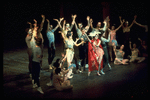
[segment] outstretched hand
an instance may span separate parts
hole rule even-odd
[[[27,22],[27,24],[31,24],[31,22]]]
[[[49,22],[48,18],[47,20],[46,18],[47,22]]]

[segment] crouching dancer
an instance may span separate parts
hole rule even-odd
[[[61,72],[61,68],[57,68],[56,70],[55,68],[55,74],[53,76],[53,86],[57,89],[55,90],[61,91],[69,89],[72,89],[73,87],[73,85],[70,85],[70,81],[68,80],[64,80],[65,76],[64,74],[62,79],[60,73]]]

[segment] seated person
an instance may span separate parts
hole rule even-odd
[[[114,64],[118,64],[116,65],[121,64],[129,64],[126,62],[130,61],[127,59],[123,59],[125,52],[123,51],[124,45],[121,45],[120,48],[116,49],[115,43],[113,43],[114,49],[113,47],[114,51],[116,57],[114,61]]]
[[[136,44],[134,42],[133,47],[132,49],[131,44],[131,42],[129,42],[129,45],[132,53],[131,58],[129,62],[134,62],[132,61],[138,60],[138,64],[139,63],[145,60],[145,57],[138,57],[138,54],[140,54],[139,50],[136,48]]]
[[[70,81],[68,80],[64,81],[65,75],[63,75],[63,79],[60,74],[61,70],[60,68],[56,68],[55,70],[55,74],[53,76],[53,86],[57,89],[55,90],[61,91],[69,89],[72,89],[73,87],[73,85],[70,85]]]

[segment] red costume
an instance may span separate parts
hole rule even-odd
[[[96,55],[100,55],[96,53],[98,53],[96,50],[94,45],[93,44],[94,40],[91,40],[91,44],[89,41],[88,46],[88,58],[89,72],[90,72],[94,70],[98,70],[99,64],[96,58],[98,56]],[[101,69],[103,68],[103,60],[102,58],[100,70]],[[100,43],[99,47],[103,50],[102,46],[101,45]],[[101,40],[97,39],[97,43]],[[101,56],[103,56],[102,54]],[[104,54],[104,53],[103,52],[103,54]]]

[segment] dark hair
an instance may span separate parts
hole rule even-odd
[[[58,76],[58,72],[59,74],[61,70],[61,68],[57,68],[56,67],[55,72]]]
[[[68,31],[67,34],[67,38],[70,38],[68,37],[72,35],[71,31]]]
[[[56,61],[56,62],[53,63],[53,66],[57,68],[60,66],[59,61],[60,61],[59,57]]]
[[[36,42],[35,41],[36,45],[40,46],[42,43],[42,38],[35,38]]]

